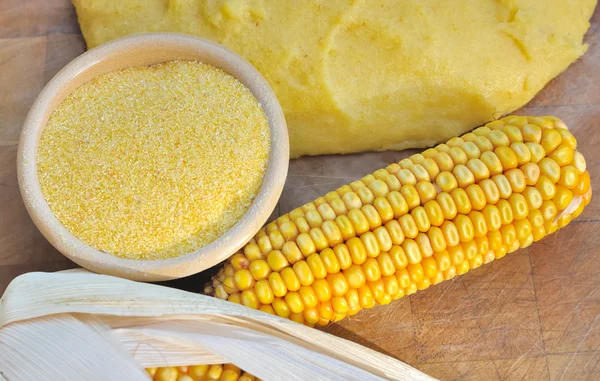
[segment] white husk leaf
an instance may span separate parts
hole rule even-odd
[[[0,380],[63,380],[68,379],[103,380],[148,380],[144,367],[172,366],[198,364],[232,363],[264,380],[279,380],[283,377],[289,380],[433,380],[432,378],[397,360],[351,342],[287,320],[214,298],[160,286],[142,283],[77,270],[57,273],[31,273],[20,276],[11,283],[0,301]]]

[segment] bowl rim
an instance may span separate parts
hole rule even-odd
[[[120,38],[92,48],[74,59],[56,74],[45,86],[33,104],[26,118],[20,135],[17,153],[17,171],[19,187],[27,210],[34,223],[47,240],[64,255],[78,264],[95,272],[143,281],[160,281],[185,277],[199,272],[215,265],[232,255],[251,239],[266,222],[278,203],[287,175],[289,160],[289,142],[286,122],[277,98],[265,79],[250,63],[233,51],[215,42],[199,37],[177,33],[143,33]],[[104,62],[133,49],[156,49],[169,46],[173,49],[188,49],[198,56],[197,60],[220,68],[242,82],[259,101],[268,119],[271,138],[269,157],[261,188],[248,210],[235,225],[213,242],[190,253],[169,259],[143,260],[126,259],[102,252],[86,244],[67,230],[52,212],[42,193],[37,174],[37,155],[40,137],[51,113],[64,98],[57,100],[76,79]],[[125,65],[121,67],[145,66],[152,63],[137,65]],[[175,58],[155,62],[169,62]]]

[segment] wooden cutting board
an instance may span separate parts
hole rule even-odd
[[[529,247],[462,276],[388,305],[361,312],[327,328],[328,332],[354,341],[397,358],[441,380],[600,380],[600,196],[596,196],[580,217],[563,230]],[[55,271],[75,266],[50,246],[33,225],[22,203],[17,184],[15,155],[19,130],[29,107],[44,85],[62,66],[84,51],[85,45],[79,31],[75,11],[68,0],[0,0],[0,294],[15,276],[30,271]],[[597,152],[600,146],[600,134],[594,130],[600,125],[600,11],[596,11],[586,39],[589,45],[588,53],[548,86],[519,114],[556,115],[566,122],[579,140],[579,147],[586,157],[594,188],[600,190],[600,161]],[[325,193],[412,153],[406,151],[304,158],[291,161],[288,181],[276,213],[284,213]],[[201,290],[207,275],[202,274],[169,284],[195,291]]]

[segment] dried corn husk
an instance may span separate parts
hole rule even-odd
[[[57,273],[31,273],[20,276],[11,283],[0,301],[0,380],[148,380],[144,367],[172,366],[198,364],[232,363],[264,380],[310,380],[432,380],[432,378],[399,361],[356,344],[278,317],[214,298],[164,287],[95,274],[80,269]]]

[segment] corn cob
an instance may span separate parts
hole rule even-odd
[[[146,370],[154,381],[210,381],[214,380],[219,381],[259,381],[261,380],[241,370],[233,364],[217,365],[207,365],[185,366],[173,367],[147,368]]]
[[[590,178],[583,155],[576,150],[577,142],[562,121],[554,117],[509,116],[391,165],[331,192],[280,217],[263,227],[245,247],[228,259],[205,289],[205,293],[312,326],[325,325],[379,304],[384,304],[454,277],[525,247],[564,226],[580,214],[591,198]]]

